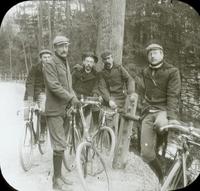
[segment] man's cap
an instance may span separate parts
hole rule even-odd
[[[92,57],[93,58],[95,63],[99,62],[98,61],[98,58],[95,54],[94,52],[86,52],[82,54],[82,60],[83,60],[88,57]]]
[[[56,36],[53,41],[53,45],[57,45],[66,44],[70,44],[69,41],[69,39],[64,36]]]
[[[48,54],[51,54],[52,56],[52,52],[51,51],[47,49],[44,49],[39,52],[39,57],[43,56],[41,55],[46,53]]]
[[[163,50],[163,47],[162,46],[158,44],[153,43],[151,44],[146,47],[146,50],[147,54],[150,50],[154,50],[158,49]]]
[[[113,54],[109,51],[106,51],[102,53],[101,56],[102,60],[104,60],[109,56]]]

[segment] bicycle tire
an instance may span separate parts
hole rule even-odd
[[[81,139],[81,135],[79,130],[75,128],[71,127],[68,133],[67,138],[67,147],[64,153],[63,160],[64,167],[69,171],[71,171],[75,169],[75,161],[76,149]]]
[[[25,130],[20,142],[19,149],[20,159],[20,163],[24,171],[27,171],[31,169],[32,165],[33,153],[33,149],[34,139],[32,129],[33,123],[31,122],[26,122],[25,125]]]
[[[95,190],[95,188],[96,187],[101,188],[101,190],[109,191],[110,190],[109,186],[109,180],[107,171],[105,163],[102,157],[101,156],[92,144],[93,143],[88,142],[84,141],[86,142],[83,142],[77,147],[76,158],[75,158],[78,175],[80,179],[81,184],[84,190],[85,191]],[[90,181],[94,183],[94,185],[90,184],[90,188],[89,188],[89,184],[87,183],[88,179]],[[91,173],[93,171],[94,169],[94,173]],[[91,180],[91,179],[95,179],[92,181]],[[91,188],[93,186],[94,188]],[[91,157],[93,158],[88,158]],[[95,156],[95,160],[94,158]],[[94,163],[95,161],[95,165]],[[98,170],[98,174],[97,172]]]
[[[93,136],[93,139],[95,139],[95,147],[101,154],[110,158],[112,158],[114,155],[114,151],[116,142],[115,138],[115,134],[111,127],[105,126],[101,127],[100,126],[100,130]]]

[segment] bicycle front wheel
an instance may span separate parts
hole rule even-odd
[[[98,186],[98,189],[102,190],[109,191],[109,181],[108,174],[104,160],[92,144],[92,143],[87,142],[83,142],[78,146],[76,156],[76,165],[78,173],[81,183],[82,186],[85,191],[90,191],[95,190]]]
[[[76,128],[71,127],[68,133],[67,138],[67,147],[64,153],[63,159],[63,163],[65,167],[68,171],[72,171],[75,167],[76,166],[75,163],[75,159],[76,149],[79,143],[80,143],[81,137],[80,131]]]
[[[23,133],[21,142],[20,143],[19,149],[20,159],[20,163],[24,171],[29,171],[32,166],[33,153],[33,149],[34,139],[32,129],[33,123],[29,122],[26,122],[25,124],[25,128]]]
[[[177,160],[169,171],[169,172],[161,188],[161,191],[176,190],[178,188],[184,187],[180,185],[181,183],[181,181],[183,177],[183,172],[181,167],[181,163],[180,160]]]

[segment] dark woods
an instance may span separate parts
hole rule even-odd
[[[145,67],[146,63],[144,52],[144,48],[148,42],[154,39],[158,40],[164,47],[166,60],[180,69],[182,78],[181,107],[182,116],[193,118],[200,121],[200,27],[199,14],[191,7],[184,3],[174,0],[128,0],[124,1],[114,0],[112,2],[107,0],[70,0],[66,1],[30,1],[21,3],[13,7],[5,17],[1,25],[0,38],[0,75],[8,74],[12,79],[21,74],[27,73],[32,65],[38,62],[38,52],[43,48],[47,48],[52,49],[52,40],[55,35],[61,34],[67,36],[71,42],[70,46],[69,59],[71,66],[81,62],[81,53],[88,50],[94,50],[98,55],[101,54],[102,50],[107,48],[114,50],[115,58],[127,68],[132,76],[134,71],[137,73],[141,68]],[[117,22],[118,17],[115,15],[122,15],[125,14],[124,19]],[[119,34],[115,35],[115,30],[120,30],[124,37]],[[123,42],[121,45],[116,43],[122,38]],[[126,7],[123,14],[123,10],[117,7]],[[101,68],[101,63],[99,62],[97,67]],[[184,116],[189,114],[192,116]],[[112,4],[115,3],[115,8]],[[111,10],[106,12],[105,10]]]

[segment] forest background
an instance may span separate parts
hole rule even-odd
[[[98,57],[104,49],[112,49],[116,62],[124,65],[132,76],[134,72],[138,73],[142,68],[146,67],[146,57],[144,49],[148,42],[156,38],[163,46],[166,60],[180,69],[182,84],[180,107],[181,119],[188,120],[200,124],[200,21],[198,13],[190,6],[179,1],[161,0],[68,0],[64,1],[54,0],[51,1],[28,1],[20,3],[11,8],[5,16],[1,24],[0,37],[0,75],[1,79],[5,79],[5,74],[8,79],[16,79],[27,74],[33,64],[38,63],[38,54],[41,49],[45,48],[52,49],[52,41],[55,35],[64,35],[68,37],[71,42],[69,50],[69,61],[72,68],[76,63],[81,63],[81,54],[86,51],[91,50],[96,52]],[[97,67],[99,70],[103,67],[100,58]]]

